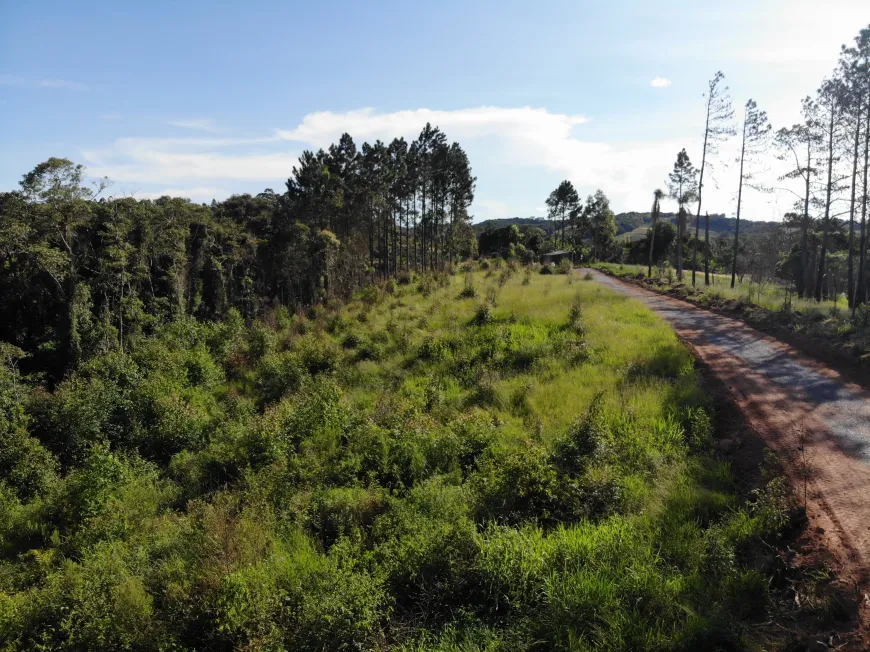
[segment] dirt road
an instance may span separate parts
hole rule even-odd
[[[747,420],[767,444],[779,454],[796,487],[802,486],[806,468],[810,470],[807,505],[812,527],[824,537],[826,546],[841,560],[840,574],[862,585],[867,583],[870,558],[870,393],[815,360],[802,355],[787,345],[742,323],[589,270],[599,283],[643,302],[670,323],[678,335],[690,344],[712,372],[728,387]]]

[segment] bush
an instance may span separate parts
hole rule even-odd
[[[543,264],[542,264],[540,268],[539,273],[543,275],[549,275],[553,274],[553,269],[551,264],[545,263]]]
[[[583,335],[585,331],[582,320],[583,316],[582,303],[579,293],[573,299],[571,308],[569,312],[568,321],[568,328],[572,330],[579,335]]]
[[[329,340],[311,337],[306,337],[301,339],[297,345],[296,349],[303,365],[309,374],[313,376],[322,373],[328,373],[336,370],[340,357],[339,352],[333,343]]]
[[[467,298],[475,298],[477,294],[472,275],[466,273],[463,290],[460,293],[458,298],[462,299]]]
[[[557,265],[556,270],[558,274],[570,274],[572,269],[571,261],[566,258],[562,258]]]
[[[603,448],[608,437],[608,429],[604,418],[603,407],[603,394],[597,394],[588,408],[586,415],[571,426],[565,436],[557,442],[552,455],[552,461],[562,472],[577,476],[582,474],[588,461]]]
[[[277,354],[271,354],[264,357],[257,366],[257,386],[265,403],[276,401],[289,392],[297,390],[306,376],[305,364],[298,354],[294,352],[286,352]]]
[[[491,323],[493,318],[490,306],[485,303],[478,307],[472,321],[473,325],[482,326]]]
[[[397,281],[400,286],[407,286],[411,284],[413,280],[413,276],[411,272],[403,271],[398,274]]]
[[[343,348],[348,349],[355,349],[360,346],[363,340],[359,335],[353,332],[348,332],[342,340],[342,344]]]

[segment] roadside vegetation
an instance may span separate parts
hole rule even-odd
[[[781,336],[796,335],[807,340],[794,340],[801,348],[810,348],[812,353],[833,355],[842,361],[865,365],[870,361],[870,310],[863,304],[852,314],[843,301],[838,302],[799,298],[790,288],[779,283],[757,284],[748,279],[731,289],[729,276],[710,274],[711,284],[701,288],[677,282],[670,268],[654,269],[653,278],[647,276],[647,267],[640,265],[625,265],[617,263],[595,263],[593,267],[613,276],[639,284],[649,289],[665,293],[715,311],[738,318],[757,328]]]
[[[293,314],[280,307],[247,325],[234,309],[221,321],[176,320],[128,340],[126,349],[97,353],[52,388],[17,370],[22,350],[6,345],[0,376],[0,428],[3,480],[0,490],[0,640],[4,649],[303,650],[737,649],[745,645],[747,623],[766,617],[769,581],[755,563],[763,544],[787,525],[792,502],[781,480],[772,480],[746,501],[714,451],[710,406],[689,355],[666,324],[644,306],[572,274],[546,274],[500,261],[488,261],[484,270],[469,262],[455,275],[421,276],[368,287],[349,300]]]

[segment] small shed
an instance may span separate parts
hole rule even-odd
[[[560,250],[547,253],[541,255],[541,264],[558,264],[563,259],[568,259],[573,265],[573,251],[567,250]]]

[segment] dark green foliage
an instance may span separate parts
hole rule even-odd
[[[0,370],[0,477],[19,498],[27,499],[44,492],[51,486],[56,478],[57,462],[50,452],[45,449],[38,439],[31,436],[28,431],[30,420],[25,411],[24,400],[27,391],[16,369],[3,366]]]

